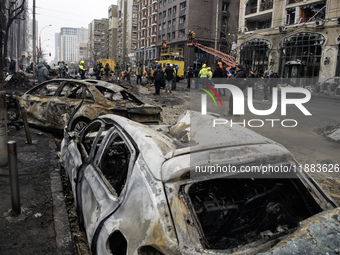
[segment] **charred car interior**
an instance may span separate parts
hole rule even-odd
[[[79,133],[65,131],[61,147],[61,154],[65,171],[71,185],[80,225],[84,227],[93,254],[254,254],[271,250],[302,228],[300,223],[324,212],[333,210],[337,205],[318,185],[307,173],[293,173],[281,179],[269,174],[266,178],[249,177],[240,173],[230,174],[222,173],[214,175],[191,175],[193,167],[190,162],[192,157],[196,165],[204,165],[208,162],[218,162],[226,164],[236,161],[239,167],[245,158],[259,164],[298,164],[287,149],[271,140],[243,127],[230,130],[221,129],[228,143],[218,140],[216,145],[212,140],[206,140],[207,144],[197,143],[196,136],[201,137],[201,133],[192,134],[188,128],[188,122],[196,118],[201,119],[201,114],[191,115],[183,114],[175,124],[146,126],[120,116],[109,114],[95,119]],[[176,139],[170,134],[175,130],[180,131]],[[190,138],[191,144],[187,139],[183,140],[182,136]],[[199,125],[207,125],[203,119]],[[334,216],[335,212],[329,212]]]
[[[226,178],[197,182],[187,186],[182,186],[181,191],[189,210],[195,213],[194,219],[196,223],[202,230],[202,242],[205,248],[210,249],[217,249],[230,250],[262,239],[266,240],[276,238],[292,231],[299,226],[299,222],[313,215],[322,211],[322,210],[312,197],[306,188],[302,186],[299,179],[232,179]]]

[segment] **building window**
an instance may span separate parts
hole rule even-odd
[[[186,1],[181,3],[180,4],[180,10],[186,9]]]
[[[294,77],[303,77],[310,78],[319,76],[320,67],[320,63],[322,52],[322,46],[325,42],[325,38],[322,34],[316,33],[301,32],[287,37],[283,38],[280,43],[280,67],[279,71],[283,77],[287,78]]]
[[[247,70],[256,70],[256,72],[261,76],[268,67],[268,53],[271,47],[271,43],[268,40],[256,38],[249,41],[245,42],[240,45],[240,63],[244,66],[245,66]]]

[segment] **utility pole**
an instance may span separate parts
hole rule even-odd
[[[221,0],[216,0],[217,4],[216,17],[215,25],[216,23],[215,32],[215,50],[219,50],[217,49],[218,33],[218,25],[219,9],[219,1]],[[215,58],[215,63],[216,61],[216,56]]]
[[[36,7],[35,2],[35,0],[33,0],[33,77],[36,77],[36,59],[37,61],[36,54],[36,26],[35,9],[36,11],[35,5]]]
[[[3,71],[2,53],[3,41],[3,34],[1,31],[0,36],[0,43],[1,47],[0,54],[0,104],[0,166],[6,166],[8,163],[7,142],[7,119],[6,98],[6,91],[5,93],[3,82],[4,82]],[[3,5],[3,0],[0,0],[0,29],[2,29],[3,25],[2,20],[3,22],[3,18],[2,14],[4,10],[2,9]]]

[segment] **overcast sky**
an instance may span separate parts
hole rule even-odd
[[[54,48],[55,33],[59,33],[61,27],[81,28],[80,27],[88,28],[88,24],[95,19],[108,18],[108,7],[113,4],[117,4],[117,0],[36,0],[36,19],[38,22],[37,38],[41,34],[42,48],[45,52],[52,52],[52,58],[46,58],[47,62],[54,58],[55,54],[55,46]],[[29,12],[32,18],[33,12],[33,0],[28,0],[29,8]],[[51,27],[45,27],[51,25]]]

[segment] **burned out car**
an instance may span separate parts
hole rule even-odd
[[[199,128],[211,121],[210,116],[205,120],[200,119],[200,113],[186,112],[171,126],[147,126],[116,115],[104,115],[94,120],[79,133],[65,131],[61,147],[63,165],[71,185],[80,223],[85,229],[92,254],[253,254],[267,251],[291,233],[298,229],[300,222],[314,215],[336,207],[335,203],[307,174],[298,172],[284,178],[250,178],[238,172],[223,172],[211,174],[197,174],[195,168],[217,163],[221,166],[233,165],[237,167],[249,165],[292,165],[297,164],[291,154],[281,145],[241,126],[209,131],[224,134],[219,141],[213,142],[210,138],[199,142],[196,138],[208,135]],[[193,127],[189,124],[196,119],[199,123],[193,133]]]
[[[42,83],[27,91],[18,99],[20,104],[24,106],[29,124],[45,128],[62,131],[66,125],[72,130],[80,130],[87,123],[101,115],[108,114],[115,114],[126,117],[138,122],[149,124],[158,124],[161,120],[161,108],[145,104],[135,96],[120,86],[102,81],[90,80],[54,79]]]

